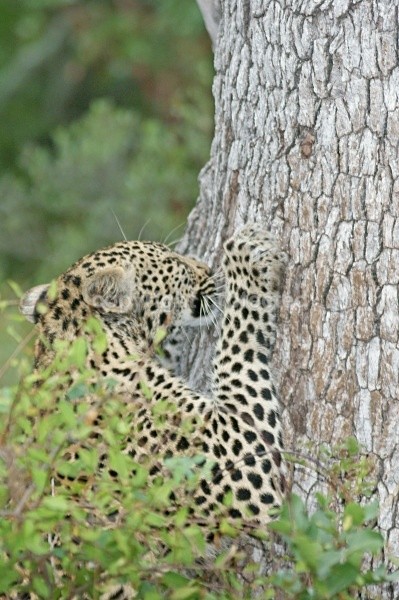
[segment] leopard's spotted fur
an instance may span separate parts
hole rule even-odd
[[[48,286],[39,286],[26,293],[21,304],[22,312],[37,324],[40,335],[35,352],[37,369],[51,362],[53,342],[58,339],[72,340],[81,335],[88,316],[95,315],[101,322],[108,339],[108,349],[100,356],[91,355],[90,364],[102,377],[115,379],[118,391],[128,397],[138,409],[132,413],[131,434],[128,440],[129,452],[139,460],[148,455],[201,455],[214,461],[211,480],[202,479],[195,495],[196,511],[205,516],[216,510],[228,510],[230,517],[250,522],[267,523],[270,508],[280,504],[284,489],[282,470],[282,434],[277,397],[270,366],[271,353],[276,333],[276,314],[284,258],[269,235],[260,227],[253,225],[247,227],[225,243],[223,265],[225,277],[225,306],[220,338],[215,353],[212,392],[208,397],[196,393],[161,365],[154,354],[154,338],[158,329],[199,323],[204,307],[203,298],[215,294],[214,280],[207,266],[193,259],[178,255],[162,244],[138,241],[118,243],[81,259],[56,280],[56,294],[48,295]],[[158,430],[151,407],[160,400],[169,399],[178,405],[178,423],[186,418],[191,418],[196,429],[188,436],[176,426],[176,413],[173,414],[174,428]],[[229,491],[232,496],[228,508],[224,507],[223,498]],[[39,309],[40,303],[47,305],[45,311]],[[147,392],[143,398],[143,383]]]

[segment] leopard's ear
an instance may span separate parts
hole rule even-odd
[[[82,293],[84,301],[90,306],[103,312],[122,313],[126,313],[131,311],[133,304],[133,286],[134,279],[132,273],[120,267],[109,267],[102,270],[83,283]]]
[[[50,287],[50,284],[42,284],[44,285],[39,285],[32,288],[25,293],[20,302],[20,310],[27,320],[33,323],[37,323],[37,322],[42,311],[43,313],[47,304],[47,293]],[[40,305],[42,305],[43,311],[40,310]]]

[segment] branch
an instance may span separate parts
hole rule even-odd
[[[221,9],[220,0],[196,0],[203,17],[205,25],[212,42],[213,48],[215,48],[217,37],[219,25],[221,18]]]

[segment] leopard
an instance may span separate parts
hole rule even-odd
[[[164,244],[150,241],[121,241],[81,258],[50,284],[38,285],[26,292],[20,303],[21,313],[35,325],[38,333],[34,351],[35,371],[39,372],[53,361],[59,340],[72,342],[85,334],[85,324],[93,317],[99,321],[107,341],[105,350],[87,354],[88,366],[100,380],[112,380],[115,392],[127,398],[132,407],[125,451],[139,461],[156,456],[160,458],[153,468],[153,474],[160,470],[164,457],[200,456],[211,464],[210,477],[201,478],[192,496],[193,511],[206,519],[215,514],[225,514],[235,522],[265,526],[284,499],[286,486],[283,435],[276,381],[272,361],[278,326],[278,313],[286,258],[272,234],[261,225],[253,223],[245,226],[224,243],[222,259],[224,298],[219,333],[214,352],[210,391],[207,395],[191,389],[184,379],[176,375],[159,358],[155,341],[161,329],[167,342],[169,333],[183,327],[192,331],[213,321],[219,293],[215,276],[209,266],[195,258],[179,254]],[[170,400],[176,408],[170,415],[170,427],[160,427],[154,418],[153,406]],[[190,420],[191,428],[178,428],[186,420]]]

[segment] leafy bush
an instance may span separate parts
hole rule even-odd
[[[314,508],[310,511],[299,496],[292,494],[283,505],[278,519],[269,525],[269,529],[277,533],[284,543],[287,551],[284,565],[275,563],[275,571],[269,579],[274,590],[284,590],[284,598],[300,600],[352,600],[360,590],[372,585],[380,589],[382,584],[398,579],[397,575],[389,575],[383,561],[384,538],[375,528],[378,515],[378,503],[372,499],[375,488],[372,478],[374,466],[370,458],[363,453],[355,438],[351,437],[335,448],[322,447],[317,458],[311,456],[294,461],[308,468],[317,470],[320,478],[325,482],[323,493],[319,491],[310,500]],[[379,598],[378,594],[366,598]]]
[[[174,566],[192,565],[195,556],[204,550],[204,535],[198,524],[187,521],[187,508],[168,515],[169,495],[183,484],[187,490],[196,483],[199,475],[193,472],[198,458],[167,461],[168,477],[158,477],[148,486],[150,464],[139,464],[124,450],[134,407],[112,392],[112,388],[91,383],[95,378],[93,373],[84,368],[87,346],[85,340],[79,339],[69,347],[60,344],[54,361],[41,375],[27,375],[15,391],[3,390],[0,407],[3,415],[1,432],[0,465],[0,532],[1,548],[0,571],[0,593],[15,591],[33,591],[41,598],[70,598],[75,594],[97,598],[114,583],[129,583],[147,598],[152,590],[167,590],[182,585],[185,576],[174,574]],[[90,326],[94,335],[94,345],[101,353],[104,340],[94,321]],[[187,585],[194,591],[196,586],[187,580]],[[57,473],[57,483],[52,479]]]
[[[368,500],[359,501],[359,496],[370,493],[370,465],[353,439],[333,451],[324,451],[324,475],[330,484],[330,491],[316,496],[316,508],[309,512],[300,498],[292,494],[267,530],[251,531],[271,556],[272,572],[264,573],[238,541],[240,528],[222,518],[206,520],[206,527],[198,514],[189,512],[190,499],[200,477],[209,477],[209,465],[199,466],[202,457],[182,457],[163,461],[163,474],[150,477],[150,469],[160,458],[152,455],[147,462],[138,462],[125,451],[135,406],[114,394],[112,383],[99,384],[95,373],[85,368],[88,342],[79,338],[69,346],[59,344],[54,362],[39,374],[25,374],[16,388],[2,388],[0,396],[0,593],[34,591],[39,598],[99,597],[115,585],[128,584],[144,600],[162,599],[221,600],[250,598],[254,590],[264,599],[348,600],[369,584],[381,584],[390,579],[383,567],[367,568],[365,563],[372,557],[378,560],[383,547],[383,537],[371,527],[378,507]],[[102,352],[107,344],[97,321],[90,321],[87,332],[95,351]],[[171,406],[160,402],[154,408],[154,418],[169,428]],[[218,553],[217,559],[207,558],[206,534],[213,533]],[[180,508],[169,510],[171,492],[178,498],[185,498]],[[276,553],[272,545],[276,541],[286,547],[282,554]],[[221,542],[227,534],[232,542],[227,547]]]
[[[338,514],[332,510],[327,497],[317,494],[317,509],[310,515],[299,496],[293,494],[283,507],[279,519],[270,525],[271,530],[279,533],[286,544],[290,559],[295,568],[280,570],[269,579],[276,589],[284,590],[285,598],[294,598],[300,600],[323,599],[351,600],[356,592],[370,584],[378,584],[389,580],[385,567],[381,566],[375,569],[363,569],[363,562],[366,556],[378,556],[383,548],[384,542],[381,534],[373,530],[371,526],[378,514],[378,506],[374,503],[362,506],[353,501],[344,507],[343,512]]]

